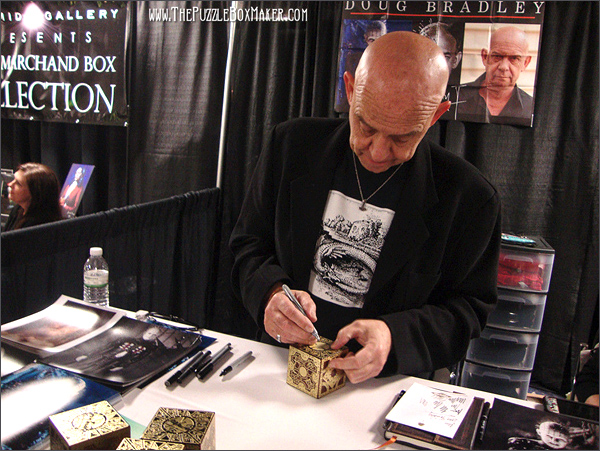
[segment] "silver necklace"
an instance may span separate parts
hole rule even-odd
[[[353,160],[354,166],[358,187],[362,202],[359,208],[362,212],[367,210],[365,205],[369,199],[370,199],[390,180],[398,171],[403,164],[402,162],[396,169],[377,189],[369,196],[365,199],[363,193],[358,173],[356,161],[356,154],[352,151],[353,156]]]

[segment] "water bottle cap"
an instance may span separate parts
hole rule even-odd
[[[93,247],[91,248],[90,249],[90,256],[102,256],[103,254],[103,249],[100,247]]]

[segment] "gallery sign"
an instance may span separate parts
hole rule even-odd
[[[430,38],[440,46],[444,52],[450,73],[445,99],[451,102],[451,109],[443,115],[441,119],[533,126],[535,89],[545,5],[545,1],[344,1],[338,65],[338,76],[335,111],[346,114],[349,108],[343,78],[345,72],[353,74],[364,50],[379,37],[392,31],[411,31]]]
[[[128,2],[1,2],[1,106],[2,118],[113,125],[126,125],[128,118],[126,75],[127,68]]]

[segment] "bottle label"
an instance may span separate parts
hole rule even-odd
[[[84,273],[84,285],[88,287],[95,288],[100,288],[104,287],[108,284],[108,280],[109,274],[107,270],[89,270]]]

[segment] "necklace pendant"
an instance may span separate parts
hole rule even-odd
[[[366,211],[367,209],[365,205],[366,204],[366,200],[363,200],[359,208],[362,211]]]

